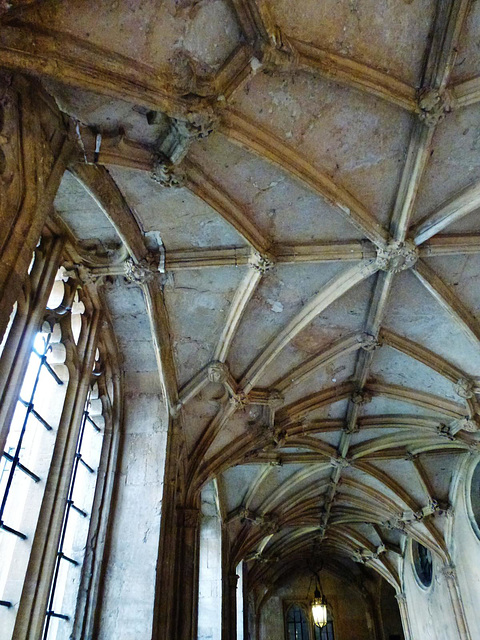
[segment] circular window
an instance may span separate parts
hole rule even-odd
[[[480,461],[476,466],[471,477],[471,480],[469,484],[469,490],[470,514],[473,519],[474,530],[480,539]]]
[[[412,541],[412,557],[416,576],[418,580],[423,587],[427,587],[431,586],[433,573],[432,556],[430,550],[416,541]]]

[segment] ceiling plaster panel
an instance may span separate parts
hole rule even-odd
[[[405,272],[398,275],[392,289],[389,307],[386,314],[383,326],[417,342],[448,360],[470,375],[477,376],[480,369],[480,345],[467,337],[457,326],[447,313],[413,274]]]
[[[172,72],[182,75],[189,74],[192,64],[197,74],[204,74],[219,67],[234,49],[239,37],[239,31],[229,4],[221,0],[204,0],[200,2],[168,0],[161,2],[157,0],[118,0],[114,2],[98,2],[94,0],[69,0],[69,2],[47,2],[25,14],[28,20],[45,27],[73,35],[105,49],[131,58],[132,64],[139,63],[154,67],[157,71]]]
[[[374,466],[381,469],[393,480],[398,484],[407,490],[410,495],[416,502],[418,506],[422,507],[428,504],[428,497],[415,470],[413,462],[404,460],[389,460],[375,462]]]
[[[375,351],[371,369],[370,381],[401,385],[448,398],[456,402],[463,402],[455,392],[453,384],[446,378],[425,365],[387,346],[383,347]]]
[[[342,216],[342,212],[280,169],[237,145],[228,142],[226,138],[220,135],[212,135],[207,140],[192,146],[192,155],[208,174],[208,166],[214,163],[215,170],[212,176],[234,199],[245,206],[248,216],[262,233],[271,241],[278,244],[307,243],[315,241],[331,241],[340,237],[347,239],[362,239],[362,234]]]
[[[116,167],[109,167],[110,172],[124,195],[130,206],[134,208],[146,232],[159,231],[167,251],[182,248],[201,248],[211,246],[219,247],[232,246],[243,246],[245,243],[239,234],[210,207],[186,189],[166,189],[155,183],[148,173]]]
[[[259,74],[245,87],[243,95],[238,94],[236,107],[298,151],[316,167],[328,175],[360,200],[382,224],[388,223],[400,177],[407,148],[412,120],[404,111],[379,99],[306,73],[297,73],[293,76],[278,74]]]
[[[439,500],[447,501],[449,497],[451,481],[458,466],[464,458],[460,455],[455,455],[438,452],[434,454],[427,454],[420,456],[420,462],[428,474],[429,479],[434,490],[434,497]]]
[[[205,428],[217,414],[220,408],[220,403],[207,394],[201,393],[187,404],[184,408],[184,421],[187,426],[185,433],[187,447],[188,451],[192,451],[198,439]]]
[[[260,472],[267,468],[267,465],[261,465],[253,464],[251,465],[242,465],[230,468],[222,474],[223,485],[225,490],[227,512],[233,511],[237,507],[243,504],[244,499],[253,479],[257,477]]]
[[[452,80],[457,81],[465,80],[479,75],[480,69],[480,43],[479,39],[480,27],[480,6],[478,2],[472,2],[470,5],[470,10],[466,20],[464,30],[458,44],[458,51],[452,75]]]
[[[434,135],[430,159],[421,182],[420,189],[413,216],[412,223],[417,221],[433,211],[446,200],[471,183],[480,180],[480,104],[475,104],[447,114],[445,120],[439,124]],[[450,232],[449,228],[445,232]]]
[[[145,311],[145,304],[142,292],[139,287],[126,284],[123,278],[117,278],[115,282],[105,288],[105,297],[112,319],[113,325],[123,359],[124,370],[128,372],[158,372],[158,368],[151,334],[149,321]]]
[[[293,11],[290,0],[267,2],[273,23],[279,26],[288,35],[323,47],[340,55],[355,59],[385,71],[415,86],[420,82],[425,47],[433,20],[435,8],[434,0],[352,0],[325,0],[320,3],[316,0],[305,0],[297,10]]]
[[[215,348],[226,321],[231,303],[245,270],[240,268],[212,268],[205,270],[196,270],[174,273],[164,290],[177,366],[179,381],[182,385],[213,359]]]
[[[427,409],[414,404],[392,399],[385,396],[374,396],[368,404],[363,405],[361,415],[369,416],[393,414],[403,414],[415,416],[424,416],[428,417],[437,416],[444,419],[444,414]]]
[[[327,386],[338,381],[342,381],[352,373],[351,368],[351,364],[352,360],[347,357],[345,359],[340,357],[333,362],[320,369],[317,373],[312,373],[304,380],[292,386],[288,393],[296,397],[300,394],[305,395],[319,389],[323,385]],[[286,346],[270,366],[266,368],[262,381],[262,386],[275,386],[275,382],[287,375],[311,356],[323,352],[323,346],[316,351],[306,353],[305,351],[296,347],[294,341]],[[304,392],[307,388],[312,390]]]
[[[288,489],[289,481],[293,480],[294,476],[303,468],[299,465],[289,465],[271,467],[269,473],[265,478],[253,496],[250,507],[254,511],[258,510],[262,513],[267,502],[277,489]],[[278,508],[278,501],[272,508],[267,510],[269,511]],[[282,496],[281,503],[286,499]],[[297,493],[300,489],[299,487],[296,491]]]
[[[316,354],[335,340],[355,332],[362,333],[364,328],[373,289],[375,278],[371,278],[360,283],[334,303],[328,307],[307,327],[294,338],[292,342],[294,346],[304,352],[306,357]]]
[[[317,265],[278,265],[263,278],[247,307],[233,342],[229,359],[233,374],[237,376],[241,375],[252,361],[318,291],[325,283],[346,268],[342,265],[334,263]]]
[[[339,419],[344,419],[346,412],[348,404],[348,400],[344,399],[321,408],[314,411],[308,414],[307,420],[313,420],[326,418]]]
[[[66,86],[52,80],[43,81],[48,90],[53,94],[60,109],[80,122],[105,133],[117,134],[120,130],[124,133],[126,137],[146,145],[153,145],[164,130],[166,124],[149,124],[146,117],[147,109],[133,105],[127,102]]]
[[[382,494],[395,503],[399,509],[405,508],[403,502],[395,492],[377,480],[371,475],[359,469],[352,468],[344,471],[342,475],[373,489],[381,495]],[[376,461],[370,464],[374,467],[388,474],[388,468],[391,461],[389,460],[384,462],[380,461]]]
[[[439,258],[429,258],[426,261],[444,281],[449,284],[462,301],[477,318],[480,318],[480,288],[479,283],[480,263],[480,255],[477,254],[468,256],[464,255]]]
[[[340,429],[333,432],[328,432],[316,434],[308,434],[312,437],[322,442],[330,445],[335,448],[339,447],[340,439],[342,436],[342,430]]]
[[[325,367],[314,373],[298,384],[292,386],[285,395],[285,404],[289,404],[303,397],[319,391],[324,388],[334,385],[339,385],[346,381],[353,376],[357,359],[357,352],[343,357],[339,358]]]
[[[108,245],[116,245],[120,244],[120,238],[104,213],[78,180],[70,173],[66,171],[63,176],[54,201],[54,208],[77,238],[83,241],[88,240],[99,241]]]

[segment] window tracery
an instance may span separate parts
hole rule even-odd
[[[2,453],[0,467],[0,625],[5,640],[11,637],[25,616],[17,615],[22,609],[31,610],[34,602],[45,621],[42,638],[59,640],[69,638],[73,631],[84,562],[88,549],[91,520],[96,492],[103,490],[106,475],[102,472],[102,483],[97,482],[101,461],[110,455],[102,449],[105,440],[110,452],[115,444],[111,436],[114,398],[117,388],[113,374],[108,322],[100,322],[100,298],[78,280],[75,273],[58,266],[62,258],[63,241],[46,236],[38,245],[22,293],[13,310],[0,355],[0,445]],[[29,594],[25,587],[31,579],[36,584],[41,574],[44,588]],[[45,549],[46,555],[40,567],[31,554],[33,547]],[[95,525],[109,510],[106,503],[105,511],[95,515]]]

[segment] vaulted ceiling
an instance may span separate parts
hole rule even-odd
[[[248,558],[252,582],[269,583],[315,550],[336,562],[368,564],[396,586],[402,537],[407,533],[445,557],[444,532],[452,474],[461,456],[479,450],[479,446],[480,286],[480,2],[409,0],[305,0],[294,8],[289,0],[157,0],[102,2],[95,0],[23,1],[3,10],[0,38],[0,65],[38,77],[65,114],[78,141],[78,160],[62,180],[53,223],[79,242],[71,260],[88,268],[88,282],[107,277],[105,292],[128,373],[149,376],[158,364],[169,409],[182,429],[188,456],[188,488],[192,498],[209,478],[217,478],[222,509],[232,544],[232,562]]]

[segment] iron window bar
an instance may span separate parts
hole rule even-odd
[[[87,422],[93,422],[90,418],[88,410],[84,410],[82,416],[82,420],[79,433],[69,489],[64,515],[53,579],[49,599],[43,636],[43,640],[47,640],[51,617],[61,618],[68,621],[71,618],[65,614],[56,613],[53,607],[60,568],[60,563],[62,559],[69,562],[74,566],[80,566],[79,562],[64,554],[63,549],[71,508],[78,512],[83,516],[87,518],[87,513],[74,504],[73,493],[79,465],[81,462],[91,473],[95,473],[94,469],[84,461],[81,452],[85,429]],[[89,405],[90,397],[88,397],[86,403],[87,407]]]
[[[29,403],[24,400],[21,398],[19,398],[19,402],[24,406],[26,407],[28,411],[33,414],[36,419],[49,431],[53,429],[51,425],[36,411],[33,405],[33,403]]]
[[[31,478],[37,483],[42,479],[39,476],[33,472],[24,465],[17,459],[8,452],[4,451],[3,456],[9,461],[14,463],[16,459],[16,464],[19,470],[23,471],[27,475]]]
[[[0,529],[13,534],[22,539],[22,540],[26,540],[27,538],[26,534],[23,533],[11,527],[10,527],[3,522],[3,520],[0,520]]]
[[[48,610],[46,613],[47,619],[49,619],[52,617],[53,617],[65,620],[70,620],[70,617],[69,616],[64,614],[58,613],[52,610]]]
[[[12,607],[12,603],[9,601],[4,600],[0,600],[0,606],[3,606],[7,608],[11,608]]]
[[[86,418],[88,421],[94,428],[97,432],[101,432],[101,429],[90,416],[88,411],[85,411],[86,417]]]
[[[43,366],[46,366],[49,371],[54,374],[54,378],[58,381],[60,380],[53,371],[46,361],[49,345],[50,335],[45,341],[44,354],[39,354],[37,350],[33,347],[32,351],[39,357],[40,361],[36,373],[34,382],[30,396],[30,401],[26,404],[20,397],[20,402],[27,408],[26,412],[20,432],[8,476],[4,492],[0,506],[0,516],[1,528],[6,531],[12,533],[25,540],[28,536],[6,525],[3,521],[3,516],[15,472],[19,464],[22,445],[30,415],[34,409],[34,399]],[[7,452],[3,452],[3,456]]]

